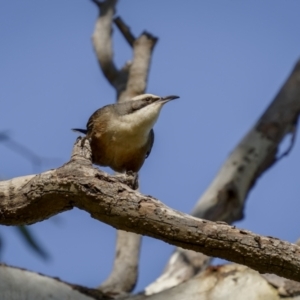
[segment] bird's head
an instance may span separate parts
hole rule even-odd
[[[135,105],[134,105],[136,109],[140,109],[147,106],[151,106],[151,105],[155,104],[154,107],[162,107],[163,105],[171,100],[173,100],[179,98],[179,96],[172,95],[164,97],[156,96],[158,95],[148,94],[143,94],[136,96],[129,101],[134,101]]]
[[[149,126],[152,128],[158,117],[161,109],[162,109],[163,105],[172,100],[179,98],[180,97],[172,95],[170,96],[162,97],[150,94],[143,94],[133,98],[127,102],[129,105],[129,110],[126,112],[129,118],[134,120],[142,125]]]
[[[115,112],[119,117],[118,119],[118,124],[124,128],[135,131],[137,135],[139,133],[147,135],[153,127],[159,116],[160,111],[164,104],[179,97],[174,95],[163,97],[158,96],[151,94],[143,94],[135,97],[130,100],[120,103],[114,104]]]

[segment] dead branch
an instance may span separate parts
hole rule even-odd
[[[114,22],[126,40],[131,47],[135,46],[134,45],[134,42],[136,39],[132,33],[128,25],[123,21],[121,17],[120,18],[119,16],[114,19]]]
[[[95,51],[97,57],[102,71],[107,80],[117,91],[117,98],[119,102],[129,99],[137,95],[144,93],[146,88],[147,79],[149,71],[152,52],[157,40],[157,38],[146,32],[142,33],[137,39],[133,40],[134,38],[128,27],[122,19],[116,18],[117,25],[124,37],[129,43],[133,45],[134,54],[132,64],[127,62],[121,70],[117,69],[113,60],[112,42],[111,38],[113,17],[117,0],[107,0],[98,5],[100,12],[92,38]]]
[[[280,143],[286,135],[294,132],[297,121],[300,111],[300,61],[298,61],[289,77],[275,98],[251,130],[245,136],[229,157],[210,186],[199,200],[192,214],[201,218],[224,221],[229,223],[242,219],[243,215],[244,203],[249,192],[261,174],[271,167],[277,160],[277,156]]]
[[[230,155],[211,184],[198,201],[192,212],[193,216],[214,221],[224,221],[230,224],[243,218],[243,209],[249,192],[259,177],[279,159],[277,158],[279,145],[286,135],[292,134],[291,146],[279,158],[289,153],[294,143],[296,130],[296,126],[300,111],[300,61],[298,61],[289,77],[275,98],[254,126],[245,136]],[[198,272],[204,270],[210,260],[210,258],[201,254],[195,255],[186,250],[176,248],[161,276],[153,283],[146,288],[146,294],[152,294],[177,285],[193,276]]]
[[[149,236],[183,248],[226,259],[233,262],[246,265],[262,273],[273,273],[300,282],[300,247],[296,245],[271,237],[260,236],[246,230],[238,229],[234,226],[199,219],[171,209],[155,198],[143,195],[120,182],[120,177],[111,176],[93,167],[90,160],[86,159],[82,156],[84,152],[78,153],[81,143],[79,138],[74,147],[73,159],[61,167],[44,173],[16,178],[0,182],[0,224],[7,225],[18,225],[31,224],[48,218],[56,214],[76,207],[90,213],[92,217],[119,229]]]
[[[129,70],[129,75],[126,90],[120,94],[119,101],[125,101],[132,98],[137,95],[145,93],[152,53],[154,47],[158,39],[149,33],[144,32],[135,40],[133,49],[134,53],[132,64]]]
[[[79,285],[75,285],[64,282],[57,278],[50,277],[32,272],[22,269],[5,265],[6,264],[0,264],[0,296],[2,300],[12,299],[41,299],[45,300],[60,299],[85,300],[110,300],[114,298],[98,290],[84,287]]]
[[[160,300],[165,299],[180,300],[184,299],[195,300],[227,299],[234,300],[240,300],[242,295],[247,295],[247,299],[266,299],[279,300],[284,298],[288,300],[299,299],[299,289],[300,283],[295,282],[282,285],[274,280],[272,286],[257,272],[244,266],[233,264],[218,266],[211,267],[201,274],[173,288],[154,295],[148,296],[142,294],[134,295],[127,295],[121,298],[124,300]],[[69,284],[58,279],[17,268],[0,264],[0,291],[1,299],[12,299],[12,294],[17,299],[42,299],[46,300],[59,299],[90,300],[108,300],[115,299],[115,295],[108,293],[104,293],[97,290],[77,285]]]
[[[98,5],[100,14],[97,20],[94,32],[92,38],[93,43],[97,58],[102,71],[109,83],[115,86],[115,82],[118,76],[118,71],[113,60],[113,54],[111,37],[113,16],[115,12],[115,7],[117,0],[108,0],[100,3],[97,1],[92,1]]]
[[[139,260],[140,247],[141,243],[141,236],[134,233],[128,232],[122,230],[118,230],[117,233],[116,256],[114,262],[113,270],[107,280],[102,283],[100,287],[102,292],[107,293],[112,293],[120,295],[133,290],[137,281]],[[124,274],[128,274],[125,277]]]

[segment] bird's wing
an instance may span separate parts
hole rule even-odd
[[[148,143],[148,149],[146,153],[146,157],[144,158],[146,158],[150,155],[152,148],[152,147],[154,143],[154,131],[152,128],[149,134]]]
[[[97,120],[97,119],[101,113],[100,110],[102,109],[99,109],[95,111],[90,117],[86,125],[88,133],[89,132],[91,132],[94,126],[94,121]]]
[[[112,105],[107,105],[95,111],[90,117],[87,123],[86,128],[87,126],[87,131],[90,132],[92,131],[95,124],[95,121],[99,120],[100,115],[104,115],[108,113],[109,111],[109,106],[111,106]],[[98,123],[97,121],[97,127],[98,125],[99,121]]]
[[[92,130],[94,124],[94,120],[93,116],[94,116],[96,112],[89,118],[89,119],[86,125],[87,130],[90,131]]]

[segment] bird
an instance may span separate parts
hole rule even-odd
[[[152,94],[141,94],[123,102],[107,105],[95,111],[91,116],[88,121],[85,129],[73,128],[72,130],[86,135],[83,139],[89,139],[92,153],[92,162],[97,165],[102,166],[107,166],[119,173],[137,173],[141,168],[145,160],[150,154],[154,141],[154,134],[153,127],[157,120],[163,106],[170,101],[179,98],[179,96],[172,95],[164,97],[157,96]]]

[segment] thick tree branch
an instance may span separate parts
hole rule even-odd
[[[211,256],[215,256],[248,266],[262,273],[273,273],[293,280],[300,281],[300,247],[271,237],[265,237],[221,223],[216,223],[196,218],[171,209],[158,200],[149,196],[145,196],[121,183],[119,177],[111,176],[93,167],[88,159],[84,160],[77,152],[78,146],[76,146],[72,160],[60,168],[36,175],[22,177],[0,182],[0,224],[7,225],[18,225],[29,224],[43,220],[63,211],[77,207],[90,213],[92,217],[119,229],[149,236],[183,248],[193,250]],[[79,138],[77,145],[81,143]]]
[[[0,264],[0,296],[1,300],[37,299],[50,300],[56,299],[89,300],[110,300],[114,298],[98,290],[92,289],[77,285],[70,284],[62,281],[57,278],[54,278],[21,269]]]
[[[121,300],[160,300],[165,299],[180,300],[184,299],[195,300],[228,299],[232,300],[251,299],[260,299],[279,300],[283,298],[287,300],[299,300],[299,289],[300,283],[292,282],[282,284],[273,280],[272,286],[257,272],[244,266],[232,264],[210,267],[203,273],[173,288],[151,296],[146,296],[142,294],[124,296]],[[26,299],[41,299],[46,300],[61,299],[84,300],[108,300],[115,299],[115,295],[102,293],[98,290],[88,288],[67,283],[60,280],[25,270],[7,266],[0,264],[0,292],[1,300]]]
[[[192,212],[193,216],[214,221],[224,221],[230,224],[243,218],[243,209],[249,192],[260,175],[276,162],[278,161],[277,155],[279,146],[281,142],[287,134],[291,133],[292,137],[291,148],[295,140],[296,126],[300,110],[300,61],[298,61],[289,77],[275,98],[254,126],[245,136],[230,155],[211,184],[198,201]],[[176,285],[188,279],[200,271],[204,270],[209,262],[210,258],[201,254],[195,255],[186,250],[176,249],[169,261],[162,275],[153,283],[146,288],[146,293],[150,294],[158,292]],[[289,148],[287,153],[292,149]]]
[[[300,110],[300,61],[298,61],[289,77],[275,98],[257,122],[254,127],[250,130],[231,154],[221,169],[212,183],[200,199],[193,212],[193,216],[214,220],[221,220],[230,223],[241,219],[243,216],[244,203],[249,192],[261,174],[273,165],[277,160],[277,156],[280,143],[287,134],[295,132],[295,125],[299,116]]]

